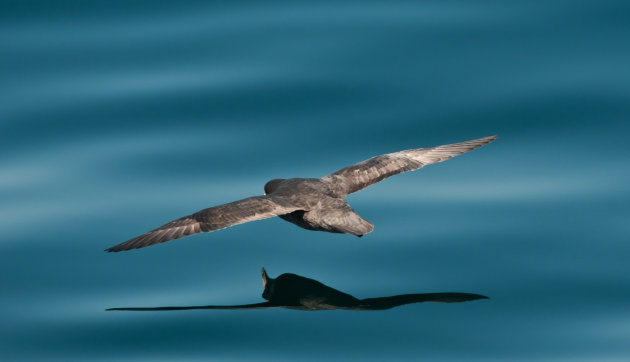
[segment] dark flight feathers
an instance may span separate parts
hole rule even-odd
[[[194,234],[213,231],[250,221],[263,219],[285,214],[294,211],[296,208],[290,208],[276,204],[270,196],[257,196],[202,210],[198,212],[170,222],[160,227],[108,249],[105,251],[114,252],[135,249],[180,238]]]
[[[405,172],[419,169],[427,165],[444,161],[456,156],[473,150],[489,143],[495,140],[497,136],[490,136],[484,138],[458,143],[426,148],[413,149],[377,156],[345,168],[339,170],[322,179],[329,180],[334,183],[339,182],[343,184],[343,189],[347,195],[365,188],[386,178]]]

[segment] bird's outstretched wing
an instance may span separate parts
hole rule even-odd
[[[117,252],[140,248],[168,241],[203,232],[209,232],[235,225],[286,214],[294,211],[298,208],[280,205],[274,201],[270,195],[246,198],[242,200],[206,209],[170,222],[149,232],[107,249],[108,252]]]
[[[468,152],[496,140],[497,135],[459,143],[451,144],[428,148],[413,149],[377,156],[364,161],[342,169],[322,178],[323,181],[330,182],[338,186],[337,188],[348,194],[358,191],[386,178],[403,172],[415,170],[427,165],[447,160],[455,156]]]
[[[407,304],[425,302],[440,302],[444,303],[463,302],[481,299],[489,299],[488,297],[481,295],[469,293],[464,293],[447,292],[443,293],[406,294],[388,297],[372,298],[362,299],[358,306],[350,308],[348,309],[361,310],[379,310],[388,309]]]

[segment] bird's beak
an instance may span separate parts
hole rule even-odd
[[[261,273],[263,284],[263,286],[265,289],[268,281],[268,276],[264,268],[264,266],[261,271]]]

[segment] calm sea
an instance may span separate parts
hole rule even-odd
[[[630,1],[319,1],[315,2],[101,1],[2,1],[0,12],[0,360],[103,361],[452,360],[630,360],[630,142]],[[273,178],[318,177],[378,154],[462,141],[498,133],[498,141],[455,159],[386,180],[347,198],[357,212],[376,226],[365,238],[307,231],[276,218],[128,252],[112,254],[102,250],[196,210],[262,193],[265,182]],[[440,291],[480,293],[492,299],[453,304],[421,303],[378,312],[266,310],[210,310],[167,312],[105,312],[110,307],[257,303],[262,301],[261,266],[273,276],[288,272],[312,278],[360,298]]]

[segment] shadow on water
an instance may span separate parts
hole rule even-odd
[[[261,272],[264,288],[262,296],[267,302],[251,304],[226,306],[217,306],[211,305],[203,306],[165,307],[139,307],[109,308],[108,311],[162,311],[204,309],[249,309],[282,308],[301,310],[332,310],[336,309],[355,310],[384,310],[407,304],[426,302],[440,302],[444,303],[463,302],[481,299],[490,299],[487,297],[479,294],[449,292],[435,293],[408,294],[384,297],[360,299],[325,285],[318,281],[289,273],[285,273],[274,279],[269,277],[263,267]]]

